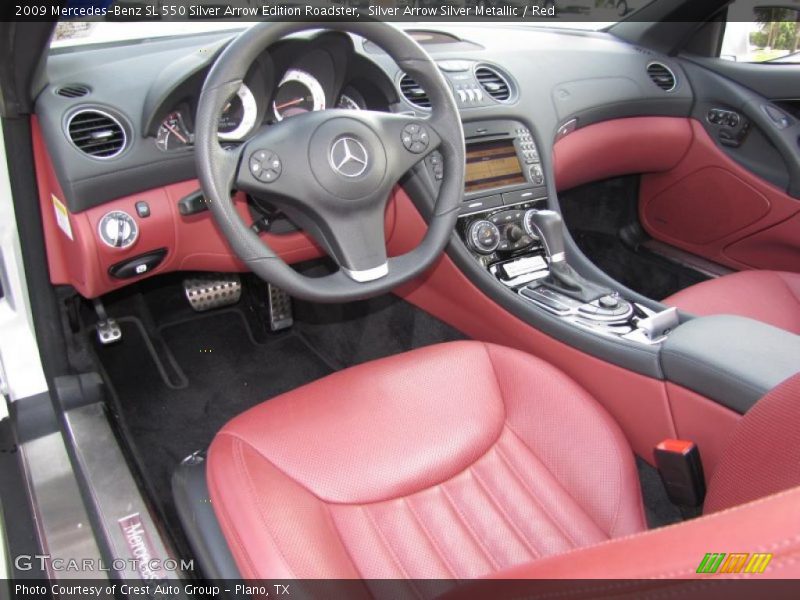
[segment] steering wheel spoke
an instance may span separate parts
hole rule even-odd
[[[287,121],[264,127],[240,148],[240,158],[233,186],[258,197],[271,196],[279,196],[290,199],[295,198],[306,198],[316,192],[309,177],[307,162],[299,149],[307,146],[308,140],[302,138],[306,129],[301,122],[303,116],[299,116],[294,123]]]
[[[385,209],[386,203],[385,198],[383,202],[377,201],[366,204],[358,210],[339,216],[327,214],[324,221],[327,230],[324,243],[330,254],[344,273],[352,280],[361,283],[377,280],[389,273],[385,235]]]

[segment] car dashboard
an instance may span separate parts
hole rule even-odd
[[[194,162],[194,117],[205,76],[232,36],[229,32],[55,51],[48,60],[48,81],[38,95],[34,128],[40,135],[35,147],[52,282],[71,285],[90,299],[155,274],[173,271],[240,271],[245,269],[216,228],[201,193]],[[641,115],[688,116],[692,93],[676,61],[627,44],[603,32],[551,30],[507,25],[486,28],[453,25],[432,30],[406,29],[433,57],[452,89],[465,130],[468,160],[463,209],[457,230],[469,252],[480,265],[516,280],[502,265],[521,265],[515,259],[538,246],[526,227],[523,211],[555,202],[554,144],[580,124]],[[386,111],[424,116],[431,111],[427,93],[376,45],[358,36],[328,31],[312,31],[286,38],[257,57],[238,91],[221,113],[218,128],[221,144],[240,144],[257,130],[300,113],[331,108]],[[240,214],[282,258],[291,263],[324,255],[316,241],[272,208],[268,198],[250,198],[240,192],[232,197]],[[436,152],[417,165],[401,183],[422,212],[435,201],[443,171]],[[386,216],[387,242],[402,236],[406,224],[398,220],[393,202]],[[673,85],[667,90],[652,79],[653,64],[672,75]],[[515,220],[495,228],[498,214]]]

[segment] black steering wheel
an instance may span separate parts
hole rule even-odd
[[[198,107],[195,136],[197,170],[202,188],[217,223],[236,253],[256,275],[299,298],[319,302],[351,301],[382,294],[426,270],[442,252],[453,232],[463,192],[465,150],[462,126],[453,93],[433,60],[416,42],[399,29],[380,22],[325,23],[324,28],[357,34],[380,46],[426,90],[433,107],[427,118],[381,112],[334,110],[305,113],[262,128],[239,147],[224,149],[217,138],[218,120],[225,104],[235,95],[254,60],[272,44],[287,35],[309,29],[320,29],[320,24],[289,22],[264,22],[242,33],[220,54],[205,80]],[[340,267],[334,274],[316,278],[304,276],[285,263],[243,222],[230,199],[233,188],[255,195],[267,195],[322,245]],[[392,188],[402,175],[437,148],[443,156],[444,178],[423,239],[416,248],[400,256],[387,258],[384,228],[386,206]]]

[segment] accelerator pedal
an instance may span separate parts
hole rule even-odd
[[[183,285],[186,297],[191,307],[198,312],[202,312],[235,304],[241,299],[242,291],[242,285],[239,276],[235,274],[206,274],[184,280]]]
[[[273,332],[287,329],[293,325],[293,314],[291,298],[287,292],[268,283],[269,315],[270,327]]]

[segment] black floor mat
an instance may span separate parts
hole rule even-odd
[[[559,201],[567,228],[580,249],[595,265],[617,281],[647,297],[657,300],[661,300],[683,289],[707,279],[705,275],[692,269],[670,261],[643,248],[641,244],[649,238],[639,225],[638,214],[639,177],[624,177],[586,185],[559,194]]]
[[[583,253],[599,268],[620,283],[649,298],[661,300],[681,290],[708,279],[701,274],[683,267],[643,249],[634,251],[625,244],[618,235],[597,232],[576,230],[571,232],[574,240]]]
[[[393,296],[383,296],[367,301],[329,305],[296,302],[296,329],[338,369],[436,343],[464,339],[462,334],[434,317]]]
[[[657,470],[642,459],[637,456],[636,461],[648,527],[652,529],[676,523],[682,521],[683,517],[678,507],[671,503]]]
[[[301,337],[290,333],[277,336],[264,344],[255,344],[241,312],[233,310],[215,313],[164,327],[161,333],[179,368],[185,376],[185,382],[167,381],[163,372],[169,370],[154,357],[142,328],[135,318],[122,319],[123,339],[120,343],[98,349],[98,353],[116,395],[116,410],[131,441],[136,458],[141,462],[140,469],[166,520],[173,523],[175,518],[170,487],[170,478],[175,467],[190,453],[207,448],[214,435],[228,420],[262,401],[328,374],[332,370]]]

